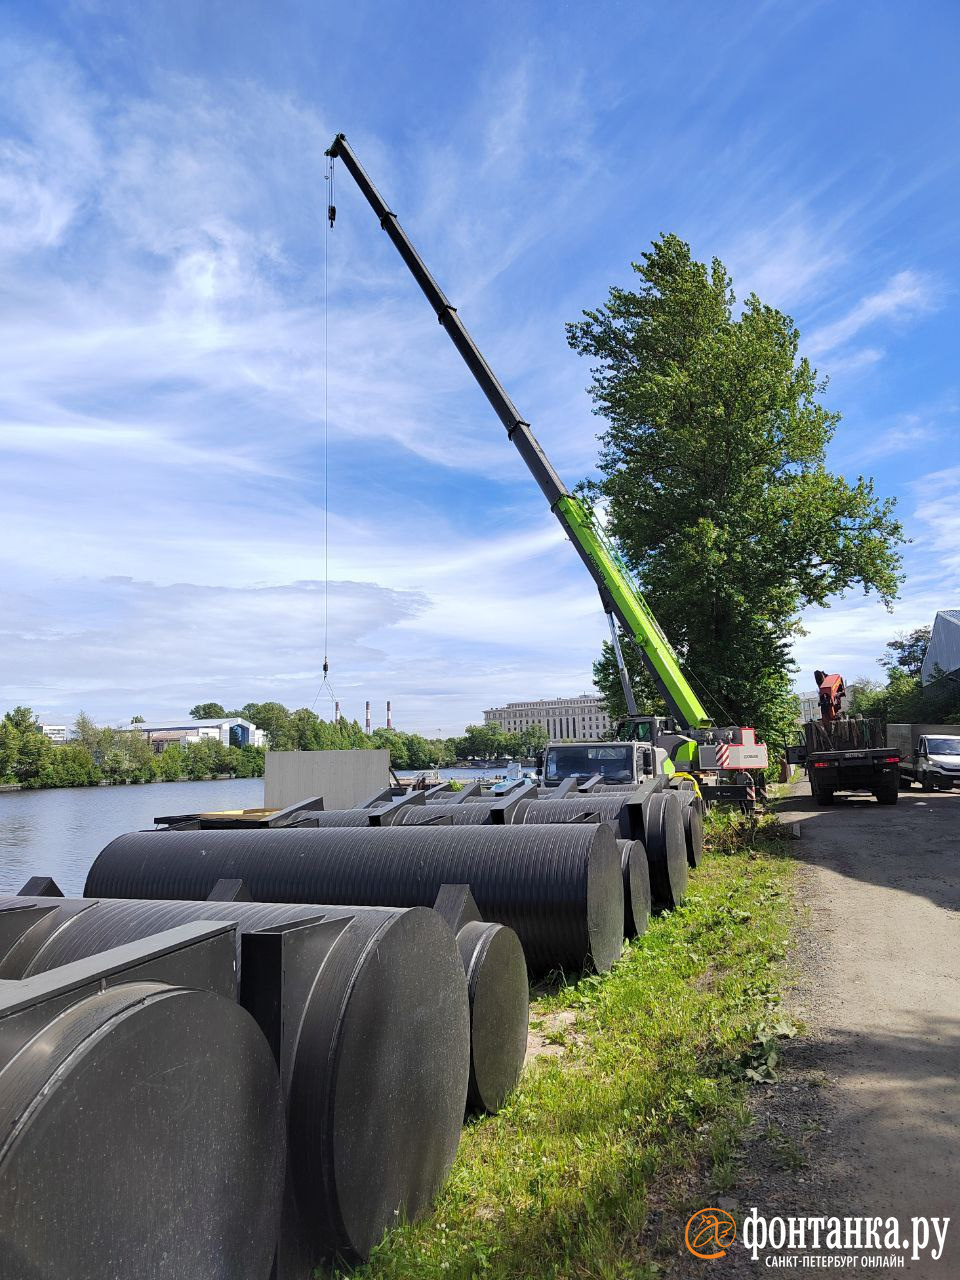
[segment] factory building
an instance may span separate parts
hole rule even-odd
[[[484,711],[484,724],[498,723],[505,732],[519,732],[534,725],[542,726],[551,740],[601,740],[608,737],[613,726],[598,693],[585,693],[574,697],[514,702]]]

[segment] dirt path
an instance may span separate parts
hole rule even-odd
[[[802,838],[794,848],[804,866],[802,879],[811,914],[810,929],[817,957],[808,981],[797,994],[808,1024],[822,1044],[821,1066],[830,1082],[836,1114],[831,1143],[823,1156],[853,1199],[846,1211],[898,1217],[949,1216],[952,1222],[942,1260],[908,1265],[911,1276],[960,1277],[960,892],[960,793],[903,792],[896,808],[880,807],[871,799],[838,800],[833,808],[816,809],[805,786],[782,812],[782,820],[801,823]]]
[[[895,1270],[872,1269],[872,1275],[909,1275],[912,1280],[960,1280],[960,793],[903,793],[897,807],[879,807],[872,798],[838,800],[833,808],[816,809],[804,783],[782,804],[781,821],[800,824],[802,836],[789,850],[801,864],[798,882],[809,915],[798,946],[802,979],[787,1004],[805,1025],[804,1035],[788,1045],[780,1084],[753,1092],[756,1122],[733,1187],[719,1205],[744,1213],[754,1205],[760,1214],[895,1217],[907,1225],[912,1217],[951,1218],[943,1256],[936,1263],[927,1256]],[[721,1263],[702,1263],[685,1256],[669,1269],[672,1276],[748,1276],[771,1270],[747,1257],[739,1243]]]

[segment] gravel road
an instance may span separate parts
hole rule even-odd
[[[911,1217],[951,1218],[942,1258],[934,1262],[928,1254],[897,1268],[871,1267],[870,1275],[909,1275],[912,1280],[960,1280],[960,793],[903,792],[897,807],[881,807],[871,798],[838,798],[833,808],[817,809],[804,782],[781,804],[780,821],[800,824],[801,838],[788,849],[800,864],[799,885],[807,916],[796,949],[801,978],[785,1005],[806,1025],[802,1037],[786,1044],[781,1082],[752,1091],[756,1122],[741,1163],[736,1186],[719,1203],[739,1215],[755,1205],[760,1214],[895,1217],[908,1226]],[[770,1275],[770,1264],[749,1259],[738,1242],[724,1260],[706,1263],[680,1255],[667,1270],[672,1277]]]

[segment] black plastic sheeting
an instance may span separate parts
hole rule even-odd
[[[659,911],[672,909],[682,901],[688,886],[688,863],[681,804],[675,792],[664,790],[652,794],[645,802],[642,809],[644,830],[643,839],[646,850],[650,876],[651,897],[653,909]]]
[[[84,888],[86,896],[204,899],[219,879],[242,879],[254,900],[397,906],[432,905],[442,884],[468,884],[484,919],[507,925],[518,934],[531,973],[543,973],[554,969],[609,968],[621,952],[623,937],[623,894],[619,852],[613,832],[606,825],[523,827],[393,827],[363,830],[310,828],[254,831],[136,832],[116,838],[96,858]]]
[[[645,848],[641,840],[621,840],[617,841],[621,854],[621,862],[624,890],[624,932],[628,939],[642,935],[647,927],[651,911],[650,875]]]
[[[286,1099],[290,1180],[282,1228],[280,1277],[309,1275],[321,1257],[365,1258],[399,1216],[412,1220],[426,1211],[453,1164],[464,1114],[470,1065],[468,1000],[463,963],[453,932],[434,910],[313,908],[271,904],[125,900],[93,902],[66,915],[22,966],[33,975],[194,920],[233,921],[245,938],[285,924],[317,925],[312,949],[304,950],[293,929],[294,948],[277,967],[286,986],[278,988],[272,961],[249,962],[240,1000],[269,1023],[281,1009],[285,1048],[278,1049]],[[189,1031],[192,1056],[216,1051],[201,1018]],[[171,1078],[162,1085],[170,1092],[169,1126],[176,1127],[181,1099],[193,1091]],[[42,905],[76,907],[77,903],[47,898]],[[234,1174],[228,1161],[218,1173],[232,1182]],[[187,833],[158,833],[158,843]],[[220,1266],[212,1266],[209,1275],[228,1275]],[[190,833],[234,837],[235,832]],[[230,1079],[229,1062],[219,1069]],[[0,903],[23,905],[29,898]],[[135,1168],[125,1174],[136,1183]]]

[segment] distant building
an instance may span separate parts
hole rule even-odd
[[[67,727],[64,725],[56,725],[40,724],[39,728],[42,734],[55,743],[66,743],[67,739]]]
[[[800,722],[804,723],[813,719],[820,719],[821,714],[819,704],[818,692],[811,692],[799,694],[801,707],[800,716]],[[841,713],[847,713],[849,709],[849,695],[845,693],[841,700]]]
[[[188,720],[183,722],[139,722],[124,727],[124,732],[138,732],[145,736],[156,752],[162,752],[171,742],[185,747],[188,743],[212,739],[229,746],[242,747],[246,745],[265,746],[265,734],[251,722],[239,717],[226,717],[221,719]]]
[[[960,672],[960,609],[947,609],[936,612],[930,639],[922,664],[921,673],[922,684],[929,684],[937,678],[937,674],[943,675]]]
[[[484,711],[484,724],[498,723],[505,732],[519,732],[534,725],[542,725],[550,739],[600,740],[608,736],[612,727],[610,719],[603,707],[599,694],[584,694],[573,697],[509,703],[504,706]]]

